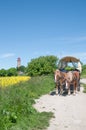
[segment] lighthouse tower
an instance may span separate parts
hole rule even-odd
[[[19,56],[17,59],[17,67],[19,68],[21,65],[21,58]]]

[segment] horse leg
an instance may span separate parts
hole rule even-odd
[[[60,86],[60,95],[64,94],[63,93],[63,89],[61,84]]]
[[[58,88],[59,90],[57,83],[56,85],[56,95],[58,95]]]
[[[77,85],[77,91],[80,91],[80,80],[76,81],[78,82]]]
[[[70,95],[70,83],[68,83],[68,95]]]
[[[76,84],[75,88],[76,86],[75,90],[76,88],[75,92],[76,90],[76,94],[79,90],[80,85],[79,87],[79,81],[77,79]]]
[[[74,90],[73,94],[76,95],[76,89],[78,84],[77,83],[76,81],[73,85],[74,85]]]
[[[66,89],[68,89],[68,95],[70,95],[70,84],[67,80],[66,83]]]

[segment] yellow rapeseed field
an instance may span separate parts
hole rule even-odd
[[[26,81],[30,79],[30,77],[28,76],[18,76],[14,77],[15,76],[11,77],[0,77],[0,87],[5,87],[16,84],[20,82]]]

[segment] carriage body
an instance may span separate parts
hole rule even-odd
[[[63,58],[59,60],[58,67],[59,70],[62,71],[66,72],[69,71],[74,71],[75,70],[80,72],[81,73],[82,72],[82,68],[81,61],[78,59],[74,57],[70,56],[65,56],[67,57],[63,57]]]

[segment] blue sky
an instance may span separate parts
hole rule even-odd
[[[53,55],[58,56],[56,57],[61,58],[68,55],[77,57],[78,58],[85,64],[86,64],[86,0],[0,0],[0,69],[4,68],[7,69],[11,67],[16,67],[17,63],[17,58],[20,57],[21,59],[21,64],[27,66],[27,63],[31,61],[31,59],[36,58],[40,56]]]

